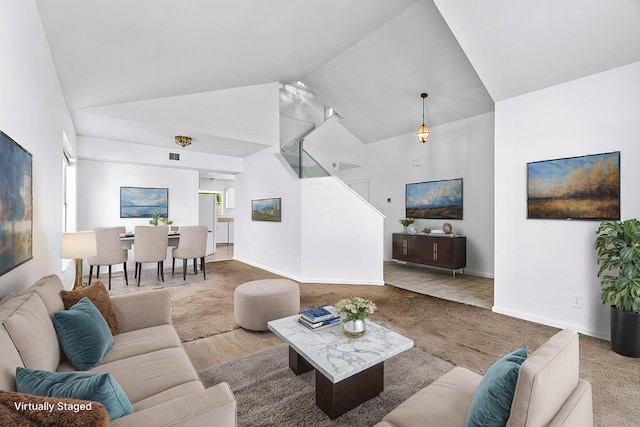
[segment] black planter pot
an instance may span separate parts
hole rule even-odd
[[[617,353],[625,356],[637,358],[640,357],[640,314],[629,312],[619,310],[611,305],[610,317],[611,321],[611,338],[612,350]]]

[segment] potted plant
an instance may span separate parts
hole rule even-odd
[[[173,224],[173,221],[172,221],[167,218],[161,217],[161,213],[154,213],[151,220],[149,220],[149,223],[154,226],[158,226],[158,222],[160,221],[161,222],[165,225],[169,225]]]
[[[408,232],[408,226],[414,223],[416,221],[412,218],[405,218],[398,221],[404,226],[404,232]]]
[[[595,246],[600,267],[598,273],[600,279],[602,291],[601,298],[603,304],[609,304],[611,308],[611,337],[612,349],[617,353],[631,357],[640,357],[640,221],[636,219],[629,219],[624,221],[603,221],[598,228]]]
[[[377,307],[372,301],[358,297],[353,297],[340,300],[335,306],[336,312],[342,319],[343,330],[346,335],[354,338],[362,336],[366,331],[366,326],[365,319],[375,311]]]

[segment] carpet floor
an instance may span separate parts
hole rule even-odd
[[[391,358],[385,362],[384,383],[384,391],[376,397],[365,402],[352,410],[333,420],[315,405],[315,371],[308,372],[301,375],[295,375],[288,366],[288,346],[284,344],[230,362],[212,367],[199,372],[200,377],[206,388],[224,381],[229,383],[237,400],[239,427],[278,426],[312,426],[317,427],[342,426],[347,427],[372,426],[400,403],[451,369],[453,365],[415,347]]]
[[[373,300],[379,307],[372,320],[411,338],[419,349],[455,365],[466,367],[482,375],[499,356],[525,344],[532,352],[555,333],[558,329],[499,314],[477,307],[444,300],[389,286],[339,285],[323,284],[301,284],[301,308],[332,304],[345,297],[359,296]],[[203,282],[170,287],[172,294],[173,321],[182,340],[188,341],[237,328],[233,316],[233,288],[247,281],[279,276],[234,260],[207,263],[207,280]],[[592,382],[593,387],[595,424],[599,426],[639,426],[640,415],[640,359],[627,358],[612,352],[608,341],[580,335],[580,376]]]

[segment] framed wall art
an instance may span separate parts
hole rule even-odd
[[[281,198],[270,198],[266,199],[262,199],[252,200],[251,214],[253,221],[260,221],[281,222]]]
[[[406,218],[425,219],[463,219],[463,207],[462,178],[456,179],[440,180],[406,184],[405,202]]]
[[[32,155],[6,134],[0,131],[0,242],[0,275],[1,275],[32,259],[33,210],[32,189]]]
[[[595,220],[620,220],[620,152],[597,154],[527,163],[527,218],[534,219],[572,219]]]
[[[155,214],[160,214],[160,218],[168,218],[168,188],[155,188],[133,187],[120,187],[120,218],[151,218]]]

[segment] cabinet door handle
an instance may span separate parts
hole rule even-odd
[[[438,248],[437,246],[438,246],[437,242],[434,242],[433,245],[433,251],[436,252],[437,252]]]

